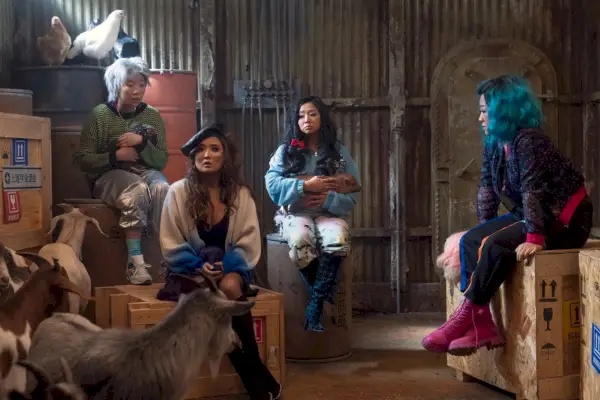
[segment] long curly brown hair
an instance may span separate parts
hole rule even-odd
[[[238,151],[234,143],[230,134],[226,134],[225,138],[217,137],[221,143],[223,150],[223,164],[220,173],[220,200],[226,205],[226,215],[230,215],[235,207],[234,203],[241,188],[246,186],[241,175],[241,164],[238,159]],[[202,182],[203,174],[195,167],[195,161],[196,149],[190,153],[191,165],[186,176],[186,183],[188,194],[186,207],[191,217],[206,229],[210,228],[209,218],[212,206],[210,200],[208,189]]]

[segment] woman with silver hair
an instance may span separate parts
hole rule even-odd
[[[108,92],[108,102],[99,105],[94,108],[81,134],[79,151],[74,156],[75,161],[86,175],[93,197],[121,210],[119,225],[124,229],[128,251],[126,277],[131,284],[146,285],[153,283],[147,269],[151,266],[144,261],[141,251],[141,234],[143,228],[153,224],[154,231],[158,233],[162,208],[169,185],[162,172],[168,160],[164,123],[158,111],[142,101],[149,79],[150,72],[147,63],[139,57],[117,59],[105,72],[105,81]]]

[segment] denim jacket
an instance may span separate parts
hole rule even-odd
[[[317,157],[311,153],[306,156],[305,168],[297,174],[284,175],[284,170],[283,153],[285,146],[281,145],[269,161],[269,168],[265,176],[266,189],[273,202],[280,206],[286,206],[294,204],[305,195],[303,188],[304,181],[297,178],[298,175],[315,175],[316,163]],[[344,218],[348,216],[353,209],[357,202],[357,193],[342,194],[331,191],[330,190],[323,205],[323,210],[317,213],[324,215],[331,214],[340,218]],[[354,176],[360,185],[360,180],[358,169],[347,148],[340,144],[340,154],[344,162],[342,170],[338,170],[338,172],[345,172]],[[307,210],[307,213],[313,214],[315,210]]]

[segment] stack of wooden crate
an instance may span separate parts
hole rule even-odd
[[[46,118],[0,112],[0,161],[2,168],[2,194],[0,212],[0,241],[6,246],[15,250],[37,248],[48,242],[49,238],[46,234],[50,228],[52,199],[52,186],[50,120]]]
[[[581,281],[580,285],[581,297],[582,324],[581,341],[581,359],[582,361],[580,395],[581,400],[595,400],[600,399],[600,250],[588,250],[580,252],[580,267]]]

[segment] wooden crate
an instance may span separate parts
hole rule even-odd
[[[48,243],[47,233],[50,227],[51,216],[52,180],[50,130],[50,120],[46,118],[12,114],[0,113],[0,151],[1,157],[3,194],[0,199],[0,241],[5,245],[15,250],[20,250],[39,246]]]
[[[116,209],[97,199],[64,199],[65,203],[70,204],[82,210],[89,216],[97,220],[101,228],[109,237],[103,236],[93,225],[88,225],[82,245],[82,260],[90,276],[93,287],[104,287],[128,284],[125,274],[125,268],[127,263],[128,255],[124,231],[119,225],[120,212]],[[153,229],[148,230],[144,229],[142,233],[141,248],[145,261],[153,266],[148,271],[152,277],[154,282],[158,283],[162,257],[157,233]]]
[[[509,278],[502,286],[492,301],[492,310],[497,324],[507,341],[506,347],[490,351],[482,349],[468,358],[448,355],[447,364],[456,370],[458,378],[467,379],[474,378],[515,394],[517,399],[536,400],[566,400],[579,399],[580,344],[580,321],[577,313],[580,306],[579,285],[579,249],[544,251],[538,253],[530,266],[519,263]],[[460,291],[447,285],[447,315],[453,313],[464,297]],[[599,241],[588,241],[585,248],[600,247]]]
[[[146,329],[162,320],[174,307],[176,303],[160,301],[154,297],[163,284],[154,284],[149,286],[127,285],[95,288],[96,304],[96,324],[104,328],[113,327],[126,327],[136,330]],[[252,311],[255,323],[255,332],[261,357],[275,378],[283,385],[285,373],[285,359],[283,295],[259,287],[260,291],[256,298],[251,298],[257,302]],[[192,382],[186,393],[185,399],[189,399],[245,393],[241,381],[226,356],[224,358],[218,374],[214,379],[211,375],[207,365],[202,366],[197,379]]]
[[[595,400],[600,399],[600,250],[588,250],[580,252],[580,262],[580,271],[581,279],[580,283],[582,310],[581,355],[581,375],[580,388],[582,400]]]

